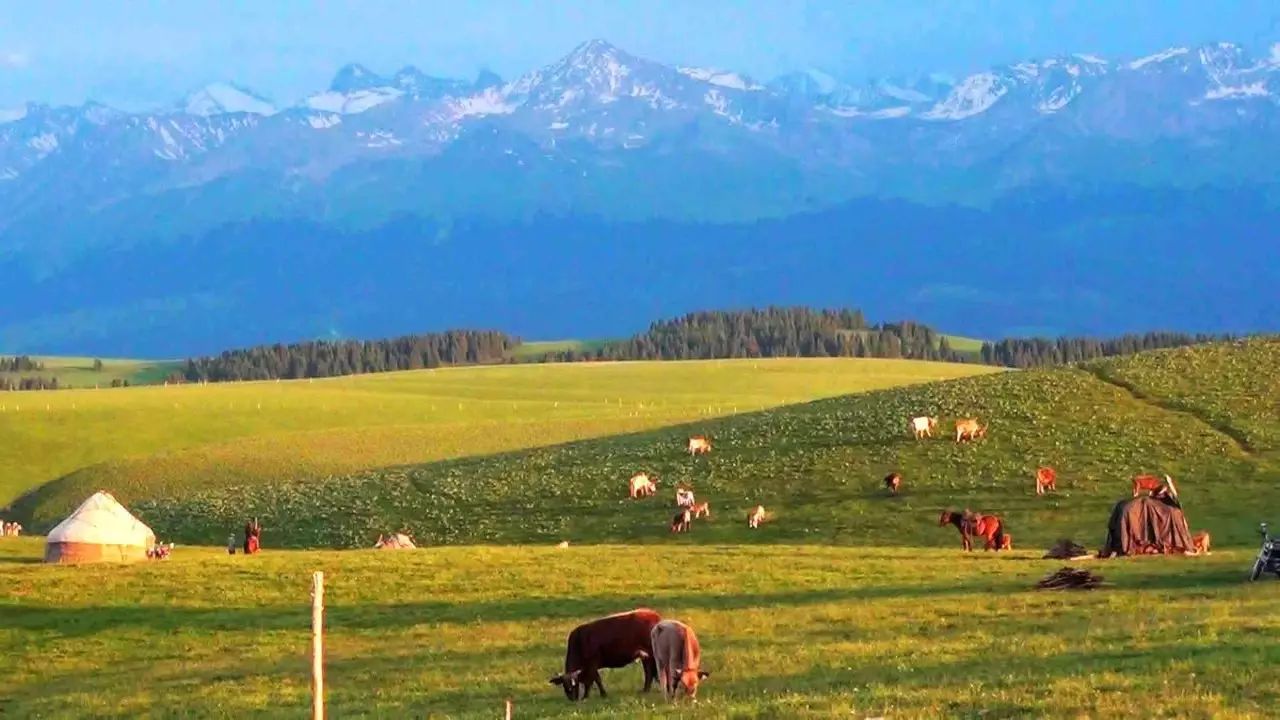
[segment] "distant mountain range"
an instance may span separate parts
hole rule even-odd
[[[507,329],[527,336],[628,334],[652,316],[738,303],[859,304],[881,317],[910,316],[959,332],[996,337],[1028,331],[1087,333],[1154,329],[1237,331],[1275,327],[1277,265],[1276,169],[1280,160],[1280,45],[1258,54],[1227,42],[1118,61],[1081,54],[1024,62],[956,79],[935,75],[849,85],[817,72],[796,72],[765,82],[724,70],[667,66],[593,39],[547,67],[508,81],[484,72],[475,81],[432,77],[408,66],[387,77],[355,63],[340,69],[327,89],[284,108],[230,81],[210,85],[160,111],[130,114],[97,104],[0,110],[0,274],[12,300],[0,315],[0,350],[186,355],[261,341],[412,332],[466,324]]]

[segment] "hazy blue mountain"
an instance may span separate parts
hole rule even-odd
[[[1076,55],[1023,62],[958,78],[931,75],[848,83],[810,69],[763,81],[723,69],[670,67],[593,39],[555,63],[506,82],[486,71],[474,80],[431,77],[410,66],[386,75],[353,62],[339,70],[328,87],[292,104],[272,102],[233,82],[213,83],[155,113],[125,113],[92,102],[79,107],[26,106],[0,112],[0,278],[12,298],[0,316],[0,350],[175,354],[331,333],[365,336],[464,325],[498,327],[531,336],[621,334],[655,317],[703,307],[788,302],[859,305],[885,318],[910,317],[961,332],[989,335],[1026,331],[1217,330],[1274,327],[1277,247],[1274,176],[1280,160],[1280,53],[1221,43],[1118,60]]]

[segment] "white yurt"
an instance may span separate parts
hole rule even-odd
[[[146,559],[146,552],[156,541],[152,530],[133,515],[107,492],[99,491],[85,501],[71,514],[48,533],[45,554],[45,563],[112,562],[127,562]]]

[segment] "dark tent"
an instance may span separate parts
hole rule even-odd
[[[1117,503],[1112,511],[1105,544],[1099,554],[1103,557],[1156,553],[1165,554],[1191,552],[1194,546],[1185,517],[1176,500],[1172,498],[1159,499],[1144,495]]]

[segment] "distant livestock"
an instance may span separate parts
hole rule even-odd
[[[965,440],[973,440],[979,438],[985,438],[987,430],[987,425],[980,425],[977,419],[965,419],[956,421],[955,427],[956,431],[955,441],[958,443]]]
[[[648,691],[657,676],[656,666],[653,656],[651,631],[661,620],[661,616],[651,609],[639,608],[632,611],[611,615],[582,624],[573,629],[567,638],[564,671],[550,679],[550,685],[561,685],[567,698],[572,701],[588,698],[592,683],[597,686],[601,697],[607,696],[598,670],[608,668],[621,668],[640,660],[644,674],[644,691]]]
[[[1042,495],[1049,491],[1056,492],[1056,471],[1051,467],[1039,467],[1036,472],[1036,483],[1035,487],[1037,495]]]
[[[886,488],[894,495],[898,494],[902,479],[898,473],[891,473],[884,478],[883,482]]]
[[[663,620],[651,629],[651,644],[656,664],[657,675],[664,697],[668,700],[674,699],[682,687],[688,697],[695,698],[699,682],[710,675],[701,669],[701,648],[693,629],[684,623],[672,620]]]
[[[753,529],[758,528],[761,523],[766,519],[766,512],[763,505],[757,505],[748,515],[747,519],[748,523],[748,527]]]
[[[679,533],[688,532],[691,525],[692,515],[690,509],[683,509],[674,515],[670,528],[671,533]]]
[[[688,451],[690,455],[705,454],[710,452],[712,447],[709,439],[700,435],[691,437],[688,442]]]
[[[396,533],[389,536],[380,535],[374,547],[378,549],[412,549],[416,547],[412,540],[406,534],[400,533]]]
[[[709,503],[710,502],[704,501],[691,506],[690,511],[695,519],[705,517],[709,518],[711,514]]]
[[[691,489],[683,488],[676,488],[676,503],[677,507],[686,508],[692,507],[695,503],[695,499],[693,491]]]
[[[966,510],[962,513],[948,510],[942,510],[939,520],[939,526],[950,524],[956,527],[962,537],[962,544],[965,551],[972,551],[971,536],[981,536],[985,539],[984,550],[997,550],[1006,549],[1006,545],[1011,547],[1011,543],[1006,543],[1003,523],[1000,518],[994,515],[983,515]]]
[[[937,428],[938,418],[934,417],[921,416],[912,418],[911,423],[911,427],[915,437],[918,440],[924,437],[932,437],[933,430]]]
[[[8,537],[16,537],[20,536],[24,526],[14,520],[13,522],[3,522],[3,536]]]
[[[642,472],[634,475],[629,479],[629,498],[634,499],[655,494],[656,490],[656,482],[647,474]]]

